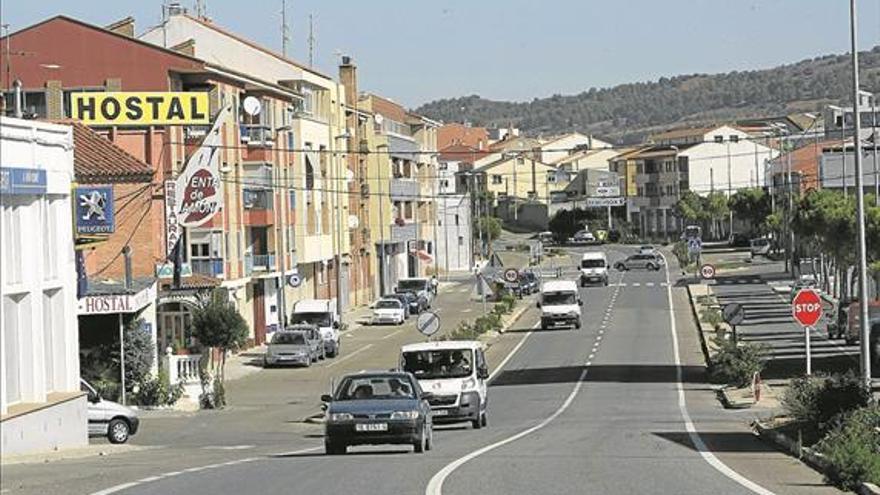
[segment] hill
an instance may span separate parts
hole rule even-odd
[[[846,104],[850,99],[852,82],[849,55],[827,55],[765,70],[737,71],[721,74],[699,74],[664,77],[656,81],[624,84],[604,89],[593,88],[575,95],[556,95],[527,102],[492,101],[476,95],[438,100],[423,105],[415,111],[431,118],[449,122],[466,120],[476,125],[491,127],[517,126],[529,135],[552,134],[573,130],[597,135],[622,143],[638,142],[647,134],[663,128],[821,110],[825,104]],[[880,94],[880,45],[869,51],[860,53],[861,85],[865,90]]]

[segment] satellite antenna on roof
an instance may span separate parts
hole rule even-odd
[[[377,113],[374,116],[374,120],[376,124],[381,126],[384,120],[384,118],[381,114]]]
[[[249,96],[244,99],[243,103],[244,111],[249,115],[253,117],[259,115],[261,109],[261,105],[260,100],[253,96]]]

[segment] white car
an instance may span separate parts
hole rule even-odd
[[[575,233],[572,240],[576,243],[593,243],[596,241],[595,236],[591,232],[584,230]]]
[[[118,444],[127,442],[131,435],[135,434],[139,427],[139,419],[136,411],[120,404],[102,398],[89,383],[81,379],[81,390],[87,394],[88,406],[87,411],[89,436],[106,436],[111,443]]]
[[[489,377],[488,365],[485,357],[483,344],[477,341],[435,341],[405,345],[401,348],[400,368],[414,375],[425,392],[431,392],[429,402],[434,423],[470,422],[475,430],[487,426],[488,390],[486,383]]]
[[[406,318],[406,311],[400,300],[390,299],[380,299],[371,305],[373,312],[371,320],[371,324],[376,325],[390,324],[399,325],[403,324]]]

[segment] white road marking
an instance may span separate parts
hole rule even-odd
[[[372,347],[374,344],[369,344],[341,358],[339,358],[324,367],[328,368],[332,367],[347,360],[356,355]]]
[[[472,308],[467,308],[460,311],[463,313],[468,313],[472,312]]]
[[[390,338],[398,334],[404,330],[405,329],[401,328],[381,338],[380,340],[385,340]]]
[[[201,447],[201,449],[208,450],[244,450],[251,449],[255,447],[254,445],[230,445],[226,446],[220,445],[213,446],[207,446]]]
[[[631,284],[633,287],[640,287],[641,284],[637,282],[635,282]]]
[[[678,406],[688,434],[694,446],[704,460],[723,475],[750,490],[761,495],[775,495],[774,493],[744,477],[726,465],[711,452],[698,433],[687,409],[686,398],[683,386],[682,368],[673,305],[671,289],[667,285],[667,293],[670,328],[672,336],[673,352],[676,369],[676,387],[678,395]],[[669,275],[668,264],[665,264],[667,284],[669,281]]]
[[[653,287],[655,284],[652,282],[647,282],[645,285],[648,287]]]

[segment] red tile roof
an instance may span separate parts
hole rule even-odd
[[[131,155],[105,138],[96,133],[82,123],[74,121],[65,121],[62,123],[73,126],[74,146],[74,168],[76,181],[80,183],[146,182],[151,182],[153,175],[152,167]]]

